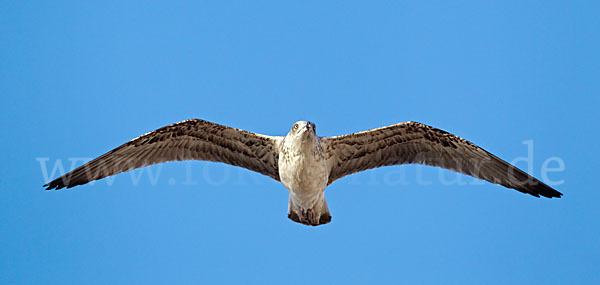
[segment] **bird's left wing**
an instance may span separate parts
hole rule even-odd
[[[547,197],[559,197],[563,195],[540,181],[472,143],[459,137],[433,127],[414,122],[406,122],[385,127],[347,135],[334,137],[324,137],[320,140],[325,146],[325,152],[329,159],[330,169],[329,184],[342,177],[353,173],[373,168],[384,166],[406,164],[422,164],[444,168],[465,174],[526,193],[537,197],[541,195]]]
[[[123,172],[142,167],[168,161],[197,160],[221,162],[245,168],[268,176],[279,181],[278,164],[278,149],[281,137],[261,135],[197,119],[192,119],[169,125],[143,135],[120,146],[76,169],[46,184],[47,190],[54,189],[69,188]]]

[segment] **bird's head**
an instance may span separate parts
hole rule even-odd
[[[289,136],[299,139],[305,139],[309,138],[312,139],[316,137],[316,127],[314,123],[307,121],[297,121],[292,127],[288,135]]]

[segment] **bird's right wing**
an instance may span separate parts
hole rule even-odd
[[[526,193],[537,197],[541,195],[545,197],[560,197],[562,194],[540,181],[472,143],[459,137],[433,127],[414,122],[406,122],[385,127],[342,136],[322,138],[331,167],[329,180],[328,184],[344,176],[357,172],[373,168],[384,166],[406,164],[422,164],[444,168],[465,174]]]
[[[124,144],[72,171],[46,184],[47,190],[54,189],[69,188],[123,172],[142,167],[168,161],[197,160],[221,162],[258,172],[279,181],[278,164],[278,150],[281,137],[261,135],[197,119],[192,119],[169,125],[143,135]]]

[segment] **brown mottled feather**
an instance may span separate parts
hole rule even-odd
[[[168,161],[196,160],[222,162],[252,170],[268,176],[279,181],[278,162],[278,145],[281,138],[261,135],[197,119],[192,119],[169,125],[143,135],[120,146],[76,169],[46,184],[47,190],[54,189],[69,188],[123,172],[142,167]]]
[[[459,137],[438,129],[417,122],[407,122],[380,128],[342,136],[322,138],[330,161],[331,169],[328,184],[344,176],[357,172],[383,166],[407,164],[421,164],[440,167],[468,175],[539,197],[541,195],[545,197],[561,197],[561,193],[472,143]]]

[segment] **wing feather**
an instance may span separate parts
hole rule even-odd
[[[279,181],[278,164],[278,149],[281,137],[261,135],[197,119],[192,119],[169,125],[143,135],[128,142],[68,173],[46,184],[47,190],[54,189],[69,188],[123,172],[146,166],[169,161],[196,160],[221,162],[245,168],[268,176]]]
[[[562,194],[540,181],[472,143],[442,130],[416,122],[406,122],[385,127],[342,136],[322,138],[329,160],[331,169],[328,184],[340,178],[353,173],[377,167],[406,164],[421,164],[439,167],[465,174],[526,193],[537,197],[541,195],[545,197],[560,197]]]

